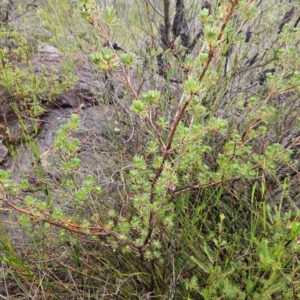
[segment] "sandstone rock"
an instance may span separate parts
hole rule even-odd
[[[7,121],[5,125],[1,124],[0,125],[0,133],[3,137],[3,139],[6,143],[10,143],[17,144],[38,132],[34,132],[36,131],[40,125],[40,122],[28,119],[26,120],[22,120],[23,125],[25,129],[25,131],[24,132],[23,128],[18,120]]]
[[[0,164],[4,161],[8,153],[8,149],[2,144],[3,136],[0,136]]]

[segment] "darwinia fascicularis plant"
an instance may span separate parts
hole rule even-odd
[[[297,215],[285,208],[290,182],[290,175],[278,176],[278,168],[289,168],[298,174],[295,162],[295,147],[299,144],[297,115],[281,99],[287,96],[293,98],[299,91],[299,49],[298,19],[294,10],[291,18],[287,15],[277,23],[272,17],[272,9],[264,10],[260,3],[236,0],[205,3],[198,12],[194,33],[191,29],[192,5],[189,1],[163,1],[157,6],[151,1],[136,1],[138,5],[133,7],[132,15],[139,16],[145,21],[144,27],[131,29],[135,38],[144,35],[147,44],[146,51],[125,50],[113,40],[123,21],[115,8],[98,6],[93,0],[81,0],[79,11],[104,42],[99,51],[88,55],[94,68],[110,82],[121,84],[124,90],[121,97],[110,87],[111,104],[124,124],[121,134],[117,129],[110,136],[114,143],[112,159],[103,172],[111,180],[109,185],[100,183],[93,169],[82,168],[82,160],[78,153],[80,142],[75,133],[80,129],[80,116],[75,114],[57,133],[53,149],[57,154],[60,180],[54,185],[48,177],[46,202],[32,196],[22,197],[22,190],[30,188],[29,182],[13,183],[8,172],[0,171],[2,202],[21,213],[19,221],[25,228],[32,222],[39,224],[44,235],[57,235],[57,245],[69,241],[74,267],[62,265],[76,274],[77,291],[86,289],[92,293],[122,298],[191,299],[297,299],[299,293],[297,257],[300,226]],[[145,90],[136,88],[135,82],[137,74],[154,77],[155,84]],[[275,184],[283,192],[278,200],[272,190]],[[99,282],[106,282],[106,289],[96,288]],[[84,275],[91,285],[81,286]],[[265,22],[258,27],[262,14]],[[284,139],[290,134],[294,135],[292,139]],[[267,21],[272,23],[273,32]]]

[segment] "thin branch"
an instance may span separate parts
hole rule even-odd
[[[158,10],[156,6],[150,1],[152,0],[147,0],[147,1],[156,13],[158,14],[163,18],[164,18],[164,14]]]

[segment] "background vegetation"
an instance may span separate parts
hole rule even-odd
[[[300,77],[299,24],[300,18],[299,1],[215,1],[209,2],[170,0],[126,1],[59,1],[49,0],[25,4],[12,1],[1,2],[1,87],[8,95],[18,119],[43,117],[43,104],[76,85],[76,79],[67,67],[63,81],[54,71],[37,78],[30,68],[31,59],[47,44],[55,46],[71,61],[89,62],[91,71],[99,75],[99,85],[107,90],[106,97],[98,95],[97,105],[109,109],[110,113],[99,116],[99,122],[106,123],[106,130],[100,146],[96,137],[87,135],[90,145],[84,157],[80,151],[82,127],[80,106],[58,132],[51,152],[55,154],[55,162],[47,158],[47,167],[42,164],[36,138],[28,138],[24,146],[33,153],[36,161],[32,166],[36,175],[34,185],[24,176],[20,181],[12,180],[10,171],[0,169],[0,186],[3,209],[10,211],[10,224],[17,222],[21,232],[17,238],[3,220],[1,226],[0,252],[2,285],[0,295],[6,299],[299,299],[299,250],[300,226],[298,213],[299,195],[299,83]]]

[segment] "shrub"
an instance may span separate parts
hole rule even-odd
[[[280,174],[280,168],[292,168],[298,175],[296,149],[298,143],[297,106],[291,103],[299,89],[298,20],[285,17],[279,23],[272,18],[272,8],[263,11],[264,4],[244,1],[213,3],[199,11],[199,23],[193,36],[187,27],[189,20],[182,1],[176,1],[172,26],[170,1],[162,1],[162,7],[152,7],[150,1],[133,8],[133,14],[144,9],[148,18],[144,28],[151,28],[147,51],[138,51],[144,55],[142,68],[136,53],[119,49],[113,38],[114,29],[122,21],[112,7],[100,8],[93,0],[81,0],[80,11],[84,19],[96,29],[104,44],[100,51],[89,55],[94,66],[108,78],[120,81],[126,88],[121,100],[111,89],[112,105],[122,113],[123,128],[112,132],[106,143],[110,155],[106,157],[106,166],[98,174],[94,165],[85,165],[78,151],[80,142],[75,133],[80,129],[80,116],[74,115],[58,132],[53,147],[59,179],[43,174],[40,191],[23,196],[22,192],[30,190],[30,185],[25,179],[20,183],[13,182],[8,171],[0,172],[2,202],[22,214],[17,218],[33,244],[23,260],[12,249],[8,240],[3,241],[1,250],[3,263],[13,265],[6,282],[16,282],[24,293],[30,293],[27,282],[31,282],[30,289],[47,296],[55,286],[57,298],[66,298],[66,293],[71,293],[70,298],[161,299],[296,299],[299,293],[297,257],[300,228],[297,216],[292,209],[283,209],[290,196],[289,180],[293,172]],[[163,87],[160,91],[154,87],[142,92],[134,87],[131,80],[132,71],[153,76],[154,80],[163,81]],[[155,22],[163,10],[163,23],[155,29],[150,14]],[[273,191],[274,183],[283,191],[278,197]],[[105,159],[98,153],[99,161]]]
[[[2,112],[8,112],[13,108],[19,110],[24,116],[31,117],[37,117],[45,112],[45,104],[55,99],[56,96],[60,95],[65,91],[72,88],[76,80],[72,74],[68,74],[67,70],[62,79],[58,74],[58,70],[53,69],[50,71],[42,66],[40,72],[36,72],[35,68],[32,64],[31,58],[32,52],[30,48],[30,44],[22,35],[15,31],[9,31],[4,29],[0,31],[0,40],[3,45],[0,54],[2,79],[0,81],[0,87],[3,92],[1,102],[2,108]]]

